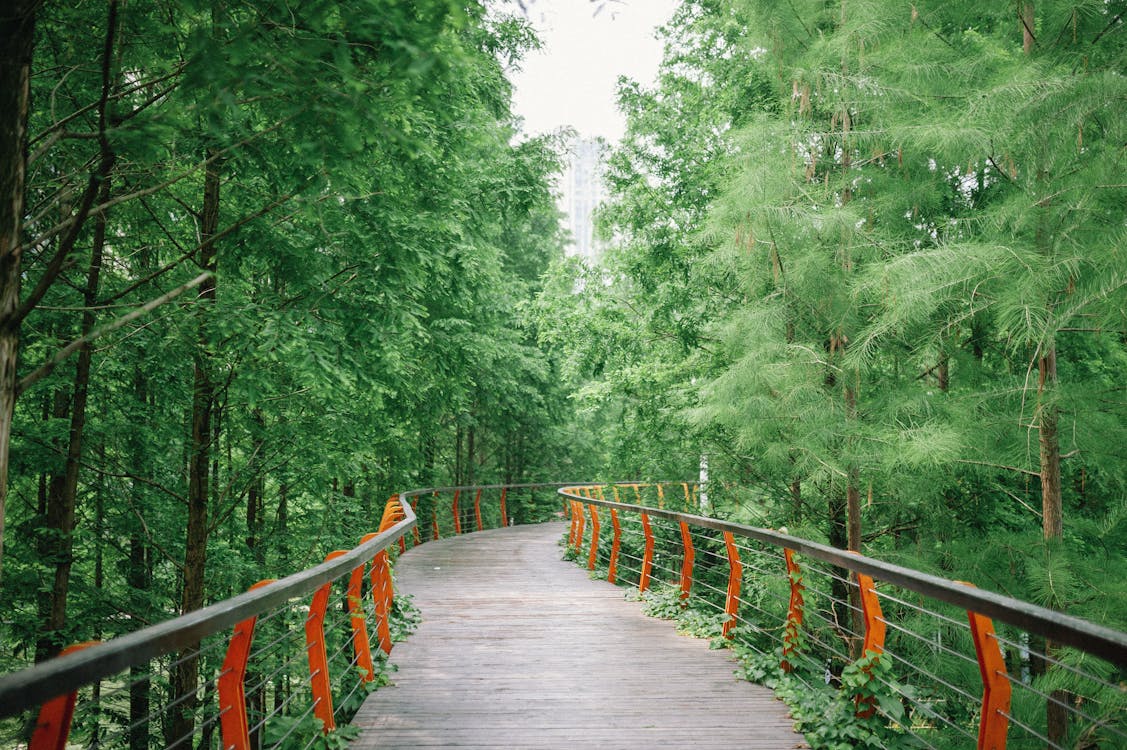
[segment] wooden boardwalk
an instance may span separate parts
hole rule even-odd
[[[732,662],[726,652],[710,650],[706,641],[677,635],[672,624],[644,616],[636,602],[625,601],[623,588],[589,579],[585,570],[562,560],[557,544],[567,525],[552,523],[481,532],[425,544],[401,557],[397,567],[398,589],[413,596],[425,619],[416,632],[393,650],[394,684],[371,695],[352,722],[363,730],[352,750],[403,748],[592,748],[609,749],[673,747],[782,750],[807,746],[800,735],[794,732],[785,707],[766,689],[734,678]]]

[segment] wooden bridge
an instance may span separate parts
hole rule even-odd
[[[692,514],[698,503],[689,483],[593,485],[503,485],[410,490],[389,499],[378,532],[366,534],[355,549],[331,551],[322,563],[196,611],[99,644],[80,644],[53,661],[0,677],[0,746],[31,750],[191,748],[198,750],[308,750],[313,747],[394,748],[725,748],[798,748],[818,742],[836,747],[891,738],[924,747],[1031,748],[1126,747],[1127,634],[1014,599],[776,531]],[[654,587],[675,612],[704,618],[726,642],[746,650],[760,675],[773,674],[804,707],[806,738],[795,732],[787,710],[768,689],[735,679],[731,652],[676,633],[673,624],[647,617],[623,593]],[[398,592],[412,595],[423,616],[417,632],[393,649],[390,560],[397,550]],[[167,685],[171,666],[188,658],[201,665],[194,688],[162,691],[159,705],[134,701],[136,686]],[[512,521],[538,520],[561,502],[571,526],[555,522],[513,526]],[[1035,655],[1045,663],[1045,676],[1028,674],[1033,639],[1054,644]],[[392,683],[375,691],[381,651],[389,655]],[[1046,729],[1047,704],[1066,713],[1064,728]],[[564,530],[567,550],[579,565],[561,559]]]
[[[567,525],[550,523],[491,530],[427,543],[399,558],[396,583],[402,592],[412,595],[424,618],[416,633],[393,650],[393,686],[373,692],[352,722],[365,733],[351,746],[357,750],[401,748],[576,748],[643,748],[666,747],[783,749],[807,746],[793,730],[786,707],[766,688],[736,679],[728,652],[709,649],[707,641],[678,635],[672,624],[643,615],[637,602],[626,601],[621,588],[588,577],[587,571],[562,560],[559,542]]]

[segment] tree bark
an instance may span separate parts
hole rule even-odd
[[[64,554],[69,554],[69,550],[63,550],[60,535],[62,498],[65,473],[57,469],[44,477],[41,495],[41,514],[43,522],[40,528],[37,546],[37,552],[47,570],[56,569],[52,572],[53,582],[57,574],[58,564]],[[36,642],[35,662],[39,663],[57,655],[64,645],[59,631],[63,623],[56,615],[57,597],[53,594],[58,585],[55,580],[51,595],[39,597],[37,611],[40,630]],[[59,421],[68,417],[70,402],[65,390],[55,389],[49,399],[50,407],[43,416]],[[62,446],[56,442],[52,447],[62,452]]]
[[[1025,54],[1031,54],[1035,41],[1035,6],[1033,2],[1026,2],[1021,6],[1020,13],[1020,23],[1023,39],[1023,50]]]
[[[1047,352],[1038,361],[1039,372],[1038,389],[1038,424],[1040,455],[1040,474],[1042,493],[1043,534],[1046,540],[1061,539],[1063,531],[1063,516],[1058,425],[1059,411],[1053,399],[1057,378],[1055,346],[1050,345]]]
[[[212,378],[213,354],[210,339],[209,312],[216,298],[217,280],[212,276],[201,285],[200,298],[203,303],[199,312],[197,343],[193,372],[193,395],[189,463],[188,513],[182,585],[181,615],[198,609],[203,605],[208,532],[208,514],[212,443],[212,419],[215,406],[216,388]],[[165,728],[165,740],[170,744],[190,734],[194,725],[194,713],[198,702],[197,691],[199,661],[197,644],[180,652],[180,662],[170,675],[171,699],[187,696],[184,701],[171,709]],[[220,192],[220,159],[214,149],[208,149],[200,227],[202,250],[198,260],[202,270],[215,272],[217,253],[213,238],[218,228]]]
[[[1047,543],[1059,541],[1063,534],[1063,510],[1060,465],[1060,449],[1058,427],[1059,410],[1052,399],[1057,380],[1055,346],[1050,344],[1046,354],[1039,359],[1038,400],[1038,415],[1042,502],[1043,535]],[[1061,743],[1067,736],[1069,721],[1069,712],[1064,704],[1069,701],[1069,692],[1055,689],[1046,703],[1046,735],[1052,742]],[[1047,640],[1045,644],[1046,655],[1052,657],[1056,651],[1055,644]]]
[[[45,637],[49,652],[46,656],[54,656],[62,645],[57,634],[65,627],[70,577],[73,561],[73,535],[86,415],[92,358],[92,345],[86,342],[79,348],[72,392],[68,400],[70,422],[65,464],[62,474],[52,480],[52,490],[49,497],[47,527],[50,531],[53,542],[52,558],[55,566],[48,618],[44,624]],[[81,336],[86,337],[94,330],[95,316],[93,308],[97,304],[102,263],[105,245],[107,213],[103,211],[96,216],[90,263],[83,295],[84,307],[81,324]],[[98,199],[101,204],[109,200],[110,193],[110,180],[107,176],[102,182]]]
[[[30,72],[34,42],[34,31],[38,0],[13,0],[0,16],[0,572],[2,572],[5,515],[8,480],[10,440],[16,394],[20,320],[21,263],[22,249],[21,239],[24,208],[27,155],[27,123],[30,95]]]

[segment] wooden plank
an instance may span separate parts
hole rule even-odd
[[[412,595],[424,618],[416,634],[393,650],[394,684],[371,695],[352,722],[363,730],[352,750],[408,748],[526,748],[540,750],[586,747],[633,749],[688,746],[698,749],[786,750],[808,746],[794,730],[786,709],[769,690],[737,679],[727,653],[709,649],[706,641],[678,635],[670,623],[643,616],[637,603],[625,600],[623,588],[589,579],[585,570],[560,559],[559,541],[567,524],[553,523],[486,531],[427,543],[401,557],[396,569],[399,590]]]

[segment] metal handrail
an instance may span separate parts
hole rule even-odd
[[[246,618],[261,614],[292,599],[306,595],[345,574],[396,542],[417,523],[409,503],[402,503],[402,510],[405,517],[388,529],[343,555],[261,587],[175,618],[45,662],[28,669],[0,677],[0,717],[12,716],[74,689],[76,685],[87,684],[197,643],[205,637],[227,630]]]
[[[1002,621],[1060,644],[1072,646],[1127,669],[1127,634],[1119,631],[1010,597],[967,586],[954,581],[771,530],[692,514],[607,500],[579,494],[575,490],[580,487],[606,486],[600,483],[574,485],[560,489],[559,494],[574,502],[640,513],[745,537],[776,547],[792,550],[833,565],[905,588],[968,611],[973,611]]]
[[[691,507],[690,490],[698,492],[694,482],[679,482],[547,483],[465,485],[408,490],[395,496],[387,507],[397,506],[403,515],[393,525],[385,510],[385,529],[348,552],[334,552],[326,562],[197,611],[0,678],[0,717],[10,716],[60,695],[173,652],[193,647],[203,640],[285,604],[293,602],[360,568],[379,555],[386,575],[386,552],[398,541],[400,550],[406,549],[405,535],[415,528],[415,545],[422,542],[413,501],[424,500],[419,512],[433,525],[433,538],[438,538],[440,515],[447,529],[452,510],[456,534],[470,514],[469,502],[459,508],[459,494],[477,490],[473,511],[478,529],[483,528],[480,504],[481,490],[501,490],[501,524],[508,524],[505,508],[506,491],[553,488],[572,510],[573,528],[582,541],[582,509],[576,519],[575,510],[585,505],[591,513],[592,542],[587,564],[594,567],[599,523],[594,507],[611,508],[615,535],[613,559],[618,550],[618,511],[639,514],[652,548],[651,516],[680,524],[685,558],[681,572],[682,599],[688,597],[692,574],[692,540],[688,526],[722,532],[728,545],[727,557],[733,571],[741,570],[734,537],[746,538],[783,551],[790,567],[793,552],[951,604],[972,613],[972,630],[976,613],[1015,625],[1029,633],[1044,636],[1057,645],[1070,645],[1122,667],[1127,666],[1127,634],[1015,599],[775,531],[669,509],[613,501],[594,496],[598,488],[658,488],[658,503],[662,503],[661,487],[676,484],[685,488],[685,507]],[[790,629],[801,626],[801,597],[795,602],[794,589],[802,585],[793,580],[787,633],[782,637],[784,666],[794,655]],[[740,588],[730,577],[726,612],[738,611]],[[375,620],[383,625],[381,642],[386,635],[389,597],[381,614],[377,600]],[[453,495],[452,506],[424,496]],[[723,560],[725,553],[703,548],[699,552]],[[722,589],[706,584],[713,594],[724,595]],[[735,617],[724,625],[727,637]],[[990,711],[1000,716],[1009,708]],[[386,578],[388,598],[391,578]],[[677,571],[662,569],[676,577]]]

